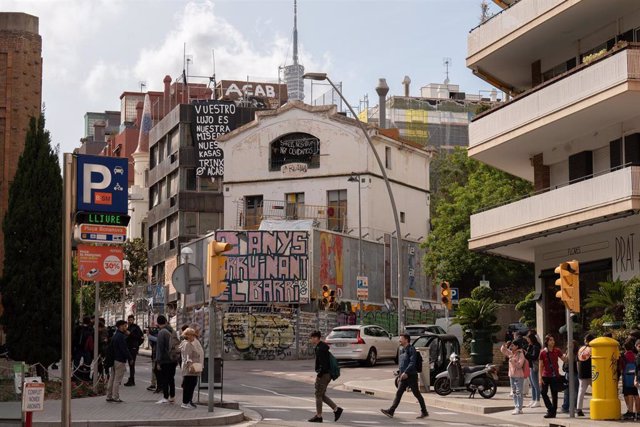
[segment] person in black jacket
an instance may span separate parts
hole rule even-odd
[[[526,337],[528,345],[525,354],[525,356],[529,364],[530,370],[530,374],[529,378],[531,386],[532,396],[532,400],[528,407],[533,408],[539,407],[541,398],[539,378],[539,358],[541,349],[541,345],[537,338],[535,330],[530,330]]]
[[[132,357],[129,361],[129,379],[123,386],[135,386],[135,364],[140,345],[144,342],[144,336],[142,330],[135,322],[135,317],[132,315],[128,315],[128,325],[126,333],[126,339],[128,347]]]
[[[328,385],[331,380],[330,369],[330,357],[329,346],[321,340],[321,332],[315,331],[310,334],[310,341],[315,347],[315,370],[317,374],[315,385],[316,415],[307,421],[311,422],[315,422],[319,423],[323,422],[322,413],[322,406],[323,402],[330,406],[334,413],[334,418],[337,422],[344,410],[335,404],[326,394],[326,390]]]
[[[127,326],[127,322],[123,320],[119,320],[115,323],[117,329],[111,341],[114,362],[113,369],[113,373],[110,375],[107,390],[106,402],[114,402],[121,403],[122,401],[119,397],[119,387],[126,370],[127,361],[132,359],[132,357],[127,346],[125,333]]]
[[[400,336],[399,343],[403,348],[399,358],[399,363],[400,381],[396,395],[392,405],[389,409],[381,409],[381,413],[392,419],[395,411],[398,406],[403,395],[407,388],[411,389],[421,408],[421,413],[417,418],[419,419],[427,417],[429,415],[423,398],[420,392],[418,382],[418,374],[416,366],[417,360],[417,351],[410,343],[411,336],[406,333]]]

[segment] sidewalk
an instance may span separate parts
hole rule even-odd
[[[501,387],[493,398],[485,399],[477,394],[475,398],[468,399],[469,393],[453,393],[449,396],[443,397],[432,392],[423,394],[427,407],[434,407],[462,412],[482,415],[520,425],[539,427],[578,427],[591,426],[606,427],[619,426],[621,421],[593,421],[588,418],[588,410],[585,410],[587,417],[569,418],[568,414],[558,414],[557,418],[549,420],[543,418],[546,412],[544,405],[535,409],[525,408],[522,415],[512,416],[513,406],[513,401],[509,394],[509,388]],[[395,396],[396,389],[393,378],[388,380],[362,381],[351,381],[335,388],[350,391],[357,392],[389,400]],[[585,408],[589,407],[590,394],[586,396],[584,404]],[[559,397],[559,403],[562,403],[562,392]],[[525,404],[529,401],[525,397]]]
[[[197,409],[189,410],[181,409],[179,400],[175,404],[159,405],[155,403],[158,399],[158,395],[147,391],[141,385],[134,387],[120,387],[120,397],[125,403],[107,403],[104,396],[88,398],[73,399],[71,403],[72,426],[110,427],[131,426],[199,426],[204,425],[211,426],[235,424],[244,421],[244,415],[243,411],[216,407],[213,413],[208,413],[206,405],[199,405]],[[45,411],[34,414],[34,426],[45,427],[56,427],[60,425],[61,413],[61,401],[45,401]],[[181,394],[177,394],[180,400]]]

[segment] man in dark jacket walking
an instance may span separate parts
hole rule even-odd
[[[156,363],[156,376],[158,384],[162,389],[163,393],[163,398],[156,402],[157,404],[175,403],[175,376],[177,363],[171,359],[170,353],[171,349],[172,337],[176,340],[178,339],[176,333],[168,323],[165,316],[159,315],[157,319],[157,323],[159,330],[157,338],[155,361]]]
[[[127,326],[127,322],[123,320],[119,320],[115,323],[117,329],[111,341],[111,343],[113,354],[113,371],[109,378],[106,401],[121,403],[122,401],[119,397],[119,387],[124,375],[126,369],[127,361],[132,358],[126,343],[126,338],[125,333]]]
[[[335,404],[326,394],[326,390],[328,385],[331,380],[330,369],[330,357],[329,346],[321,340],[321,333],[315,330],[310,336],[310,341],[315,347],[315,370],[317,374],[315,385],[316,415],[307,421],[312,422],[323,423],[322,412],[322,408],[323,402],[330,406],[334,413],[334,419],[336,423],[342,414],[343,409]]]
[[[393,418],[394,413],[399,404],[402,397],[407,388],[411,388],[412,392],[419,402],[421,409],[421,414],[417,417],[418,419],[428,417],[428,412],[424,400],[420,392],[418,382],[418,375],[416,367],[417,359],[417,351],[410,343],[410,334],[402,334],[399,341],[403,349],[399,357],[399,363],[400,381],[396,395],[393,404],[388,410],[382,408],[381,412],[390,418]]]
[[[135,386],[135,365],[138,352],[140,346],[144,340],[144,336],[142,330],[135,322],[135,317],[129,314],[128,319],[127,337],[127,344],[132,357],[129,361],[129,379],[123,386]]]

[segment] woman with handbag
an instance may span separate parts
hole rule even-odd
[[[182,361],[182,369],[183,381],[182,385],[183,391],[183,403],[180,408],[187,409],[195,409],[196,405],[192,401],[194,391],[197,384],[198,378],[203,369],[204,355],[203,349],[197,338],[197,334],[195,330],[191,328],[186,328],[181,335],[185,338],[180,345]]]
[[[542,385],[541,393],[548,413],[543,418],[555,418],[558,406],[558,393],[564,385],[563,378],[559,375],[558,359],[562,360],[566,363],[566,359],[560,349],[555,346],[555,340],[552,334],[547,334],[544,340],[544,348],[540,354],[539,364],[540,382]],[[550,389],[551,391],[551,400],[548,395]]]

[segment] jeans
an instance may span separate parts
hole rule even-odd
[[[558,396],[558,390],[557,381],[558,381],[556,377],[543,377],[543,382],[541,390],[541,394],[544,402],[547,409],[548,414],[555,416],[557,412]],[[548,396],[549,388],[551,392],[551,400]]]
[[[137,351],[134,351],[130,349],[130,352],[133,358],[128,361],[129,367],[129,381],[133,383],[135,382],[135,366],[137,355]]]
[[[317,376],[315,384],[315,389],[316,411],[317,415],[322,414],[322,406],[323,402],[330,406],[332,410],[336,410],[337,406],[326,394],[327,387],[331,380],[331,377],[329,373],[325,373]]]
[[[176,363],[164,363],[160,365],[160,369],[156,371],[158,386],[162,388],[164,398],[166,399],[175,397],[175,381]]]
[[[523,393],[524,377],[509,377],[513,396],[514,405],[515,409],[521,410],[523,407]]]
[[[407,379],[400,381],[392,406],[389,408],[389,412],[393,414],[400,403],[400,401],[406,389],[410,387],[414,395],[419,402],[422,413],[426,413],[427,409],[423,398],[420,392],[418,382],[418,377],[417,373],[409,374],[408,375]]]
[[[532,401],[540,401],[541,397],[540,391],[539,374],[539,369],[535,363],[536,368],[530,369],[530,374],[529,378],[531,386]]]
[[[184,375],[183,378],[182,389],[183,387],[183,404],[189,404],[193,399],[194,391],[198,381],[198,375]]]
[[[569,387],[567,387],[564,392],[562,410],[566,412],[569,411],[570,404],[569,401]],[[579,389],[579,382],[576,374],[574,377],[574,381],[573,385],[574,389],[574,406],[575,406]],[[568,373],[567,375],[567,380],[568,378]]]
[[[583,407],[583,403],[584,397],[586,393],[587,388],[592,385],[592,381],[591,377],[586,379],[579,379],[579,388],[577,402],[577,409],[582,411]]]
[[[107,399],[119,399],[119,387],[124,376],[126,369],[126,363],[124,362],[114,361],[113,372],[109,379],[107,390]]]

